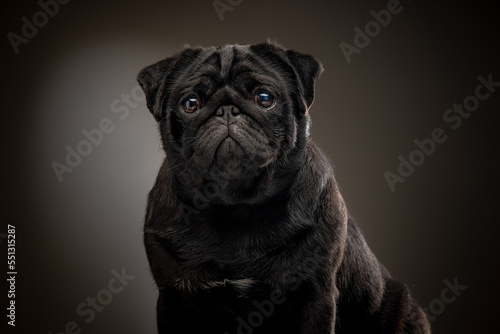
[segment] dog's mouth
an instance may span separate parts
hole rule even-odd
[[[241,126],[238,124],[220,124],[220,125],[208,127],[206,129],[200,128],[199,134],[196,141],[193,146],[192,156],[192,160],[200,173],[205,174],[209,173],[216,169],[218,173],[223,173],[225,178],[236,179],[254,177],[274,159],[276,152],[270,147],[268,138],[265,135],[262,130]]]
[[[228,134],[228,136],[221,140],[214,154],[211,165],[209,169],[211,171],[216,171],[221,174],[220,176],[226,179],[241,179],[256,176],[260,168],[252,158],[253,157],[248,156],[244,147],[239,141]]]
[[[236,159],[240,160],[247,157],[244,150],[237,140],[228,135],[223,139],[220,142],[217,146],[212,162],[223,166],[228,163]]]
[[[215,157],[222,156],[219,158],[224,159],[231,156],[236,154],[237,155],[244,154],[244,153],[243,149],[236,139],[235,139],[228,134],[219,144],[216,150],[216,152]]]

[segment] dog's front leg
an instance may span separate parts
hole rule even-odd
[[[332,287],[331,291],[314,291],[310,292],[303,307],[301,326],[301,334],[333,334],[335,331],[336,307],[337,288]]]

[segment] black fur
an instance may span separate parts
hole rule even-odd
[[[166,157],[149,197],[144,233],[145,245],[153,276],[159,289],[157,316],[159,333],[274,333],[326,334],[331,333],[430,333],[429,325],[421,309],[410,296],[407,286],[394,280],[371,252],[358,228],[349,216],[335,180],[330,162],[309,137],[309,109],[314,99],[314,84],[323,68],[313,57],[285,49],[273,42],[246,46],[228,45],[218,48],[188,48],[141,71],[137,79],[146,93],[148,107],[158,121]],[[257,89],[264,89],[276,97],[276,105],[269,110],[252,102]],[[191,97],[200,100],[200,108],[191,114],[182,109],[183,101]]]

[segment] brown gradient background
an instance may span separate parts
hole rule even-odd
[[[372,249],[394,276],[408,283],[415,297],[426,308],[433,299],[440,298],[444,280],[456,278],[469,287],[432,322],[434,333],[479,333],[496,331],[498,308],[498,174],[500,88],[455,131],[441,119],[445,110],[474,92],[478,76],[492,74],[495,81],[500,81],[498,42],[498,18],[496,10],[453,2],[401,0],[404,10],[348,64],[341,53],[339,42],[353,43],[354,29],[373,19],[368,12],[386,8],[387,1],[244,1],[220,21],[210,1],[99,1],[75,0],[61,7],[59,13],[26,45],[21,45],[19,54],[15,54],[5,36],[2,45],[4,73],[2,164],[4,226],[0,233],[6,233],[6,222],[17,227],[17,324],[14,333],[60,333],[69,320],[77,321],[84,333],[155,333],[155,305],[157,293],[149,273],[142,241],[142,227],[146,198],[163,158],[155,122],[142,101],[124,121],[111,111],[111,102],[136,87],[135,76],[141,68],[175,52],[185,44],[209,46],[230,43],[246,44],[273,38],[288,47],[316,56],[326,68],[317,85],[316,100],[312,110],[312,137],[335,163],[337,177],[350,210],[363,230]],[[398,155],[407,156],[415,147],[413,140],[427,138],[435,127],[442,127],[449,138],[392,194],[382,175],[387,170],[396,172]],[[102,118],[110,118],[116,127],[76,169],[59,183],[50,165],[54,161],[64,162],[67,144],[74,148],[84,138],[80,131],[96,128]],[[75,312],[76,306],[108,285],[111,270],[123,268],[136,278],[88,325]],[[2,31],[20,33],[23,15],[29,18],[41,8],[33,1],[3,1]],[[7,251],[2,238],[2,254]],[[2,313],[2,327],[7,321]]]

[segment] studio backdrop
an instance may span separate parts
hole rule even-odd
[[[4,93],[2,153],[4,221],[0,235],[4,274],[2,327],[10,333],[156,333],[155,310],[157,291],[149,270],[141,236],[146,200],[164,157],[156,121],[149,111],[135,77],[143,67],[171,55],[185,46],[214,46],[271,41],[316,57],[326,69],[317,81],[315,102],[309,111],[312,119],[311,136],[333,162],[337,179],[350,211],[364,233],[370,247],[395,278],[406,282],[431,321],[434,333],[488,333],[495,330],[498,310],[498,178],[500,78],[497,19],[494,8],[457,2],[412,0],[342,1],[313,0],[307,1],[261,0],[138,1],[42,0],[3,3],[3,41]]]

